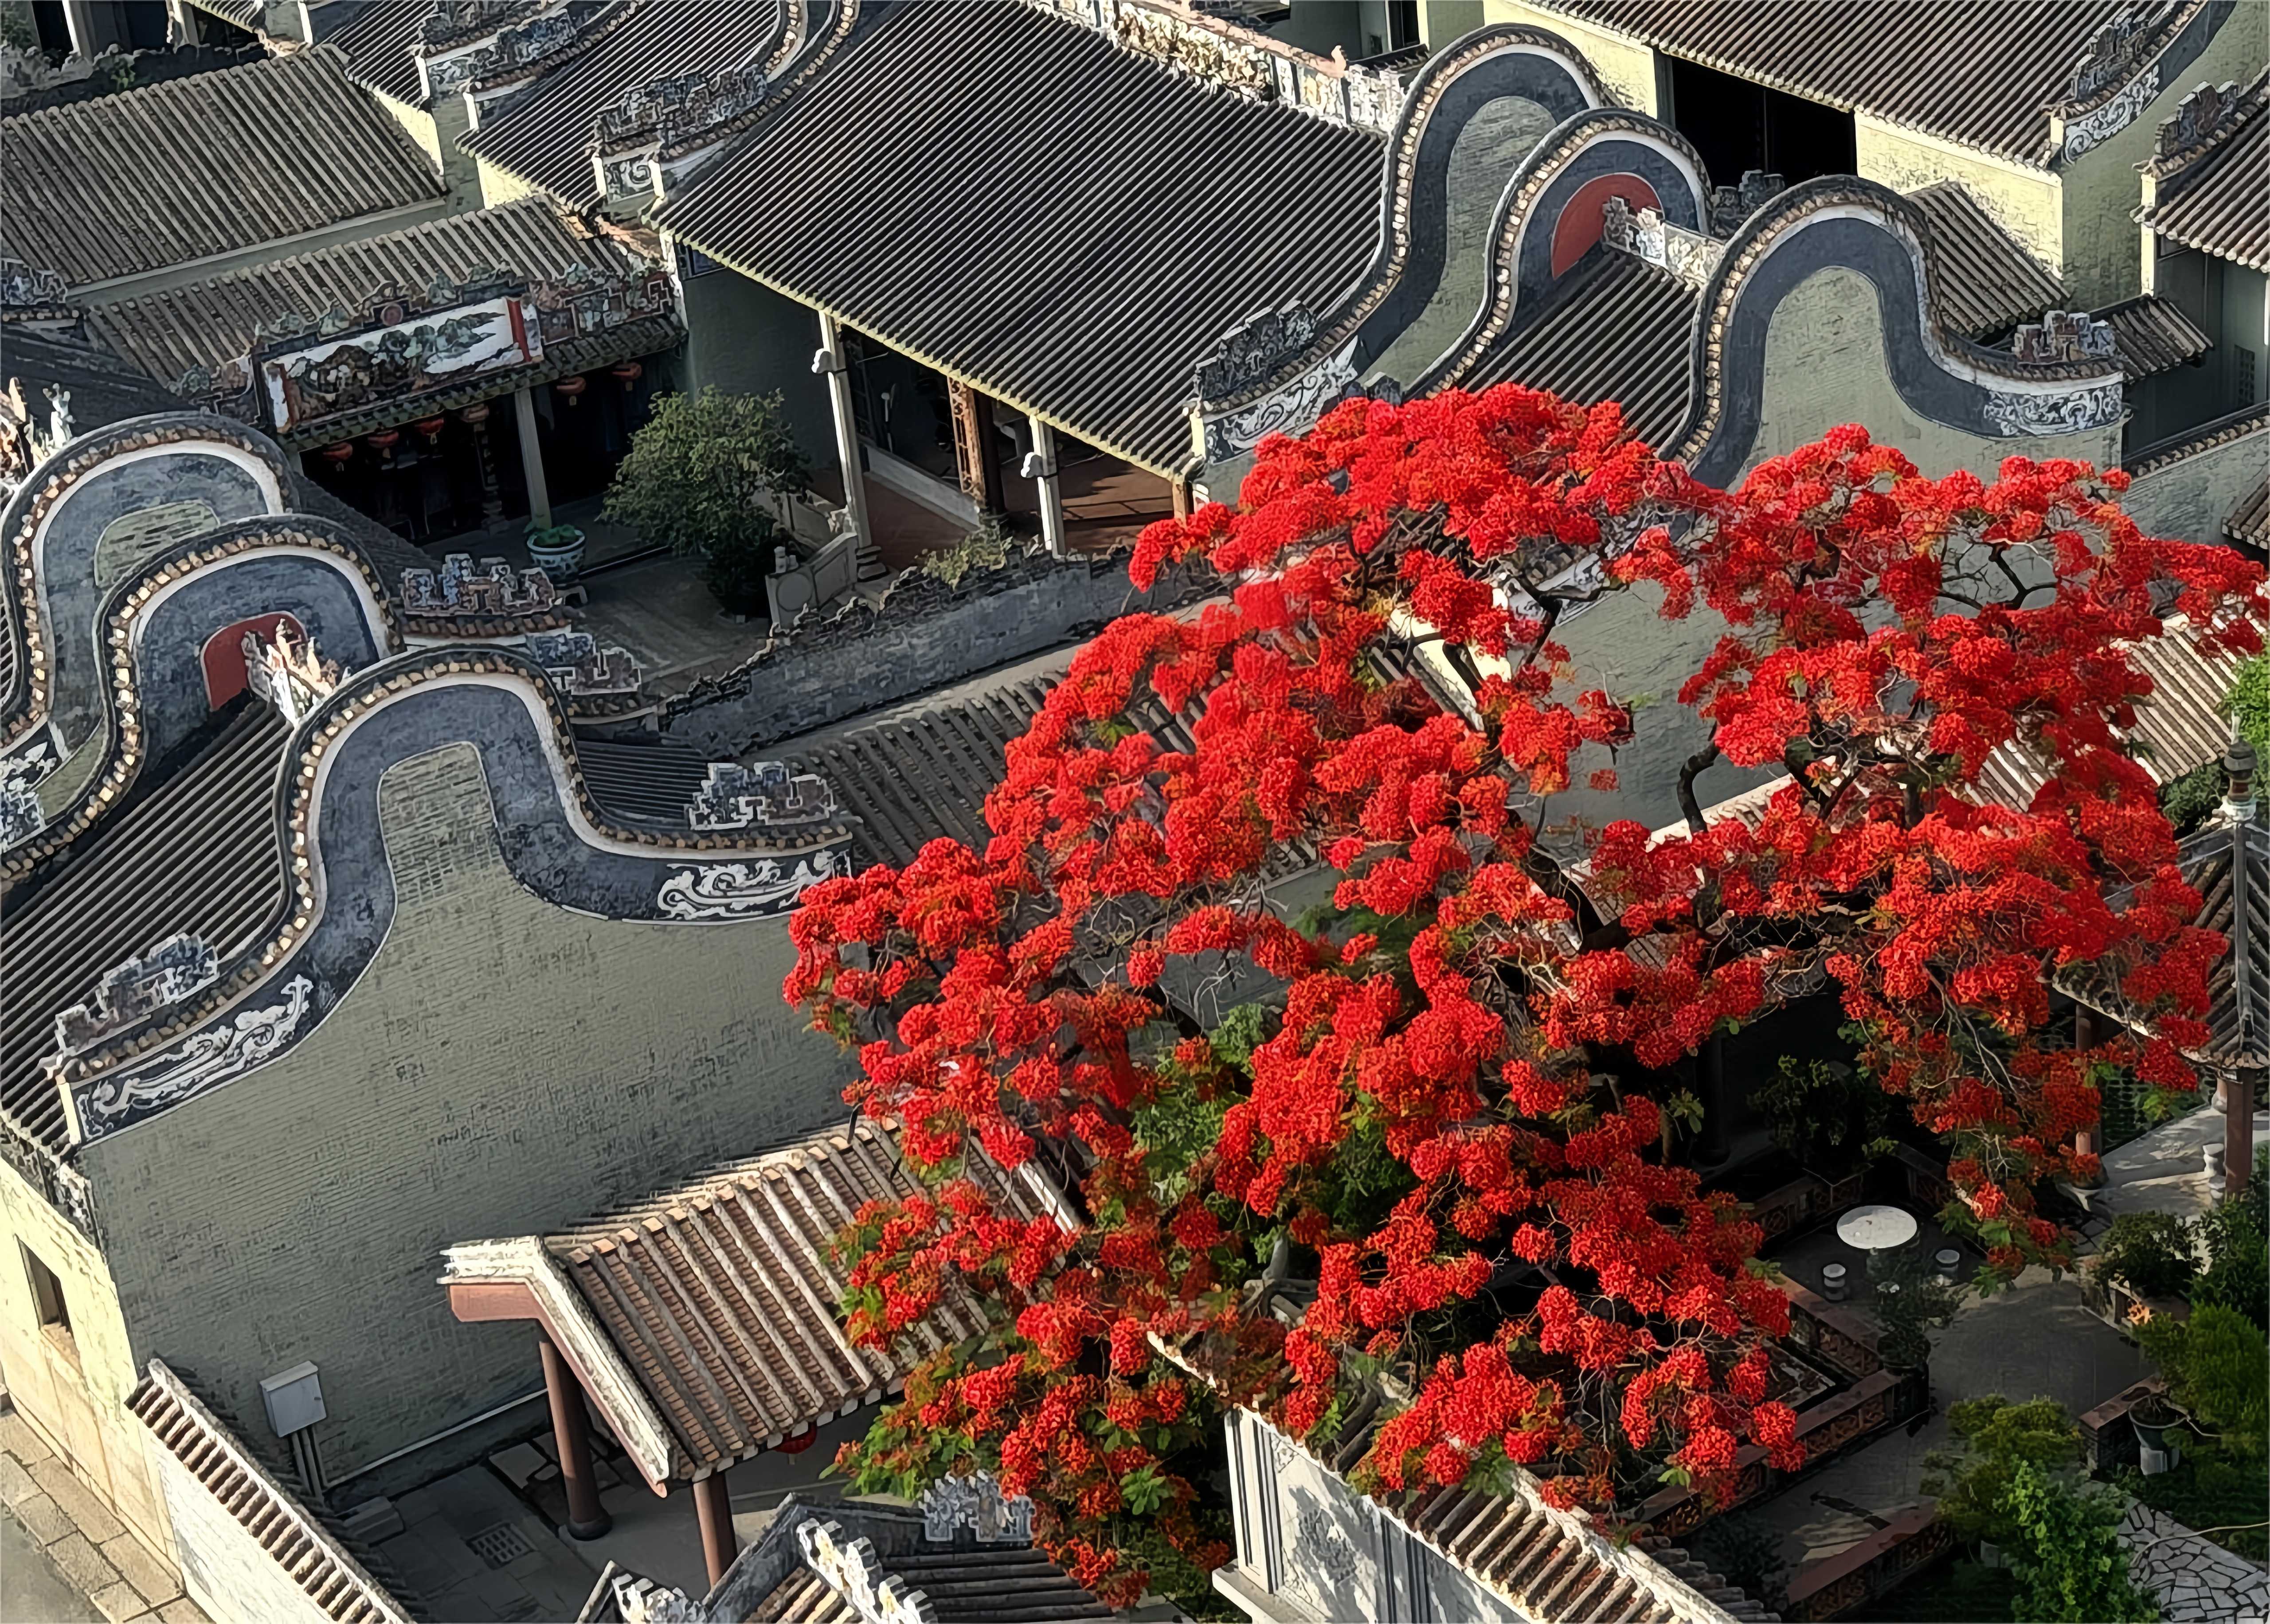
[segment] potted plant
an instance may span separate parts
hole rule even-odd
[[[2151,1393],[2144,1396],[2129,1407],[2128,1417],[2142,1449],[2160,1453],[2166,1452],[2166,1431],[2178,1423],[2179,1418],[2171,1405],[2160,1394]]]
[[[2118,1323],[2131,1319],[2133,1303],[2167,1305],[2188,1294],[2200,1272],[2191,1227],[2177,1215],[2154,1212],[2129,1212],[2116,1215],[2091,1269],[2095,1279],[2114,1300],[2108,1305],[2109,1316]],[[2123,1295],[2131,1300],[2126,1305],[2118,1300]]]
[[[526,544],[531,560],[557,584],[572,581],[577,575],[585,545],[585,531],[572,524],[560,523],[540,528],[531,522],[526,535]]]

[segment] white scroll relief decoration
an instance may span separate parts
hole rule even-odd
[[[813,1519],[798,1524],[796,1534],[805,1564],[866,1624],[934,1624],[938,1615],[929,1598],[899,1576],[887,1575],[870,1539],[849,1539],[840,1523]]]
[[[758,917],[785,911],[808,886],[849,871],[843,857],[832,850],[823,850],[796,862],[792,869],[772,858],[678,869],[663,882],[656,902],[665,917],[688,921],[728,920]]]
[[[1205,421],[1206,456],[1211,462],[1223,462],[1255,447],[1271,433],[1297,434],[1308,429],[1357,377],[1353,357],[1356,342],[1353,339],[1305,375],[1260,401]]]
[[[2133,122],[2159,93],[2161,73],[2156,63],[2102,106],[2066,125],[2062,151],[2063,159],[2069,163],[2104,143]]]
[[[2120,422],[2123,412],[2123,385],[2114,382],[2058,395],[1989,391],[1984,410],[1986,418],[1999,434],[2008,437],[2077,433]]]
[[[179,1047],[127,1076],[103,1079],[78,1092],[77,1103],[84,1137],[90,1141],[125,1125],[127,1118],[181,1100],[241,1075],[274,1057],[299,1033],[312,1006],[313,983],[304,975],[296,975],[286,985],[283,1003],[238,1013],[233,1020],[195,1034]]]

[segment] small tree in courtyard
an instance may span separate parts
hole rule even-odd
[[[605,517],[632,527],[645,539],[699,560],[708,585],[724,606],[739,613],[761,610],[779,527],[773,505],[775,495],[800,495],[810,489],[811,472],[783,418],[781,397],[731,396],[711,387],[693,397],[671,393],[656,397],[649,419],[635,434],[605,497]]]
[[[845,1466],[871,1488],[980,1465],[1035,1499],[1040,1535],[1083,1582],[1119,1600],[1223,1560],[1191,1479],[1195,1448],[1220,1402],[1255,1405],[1296,1436],[1332,1432],[1357,1376],[1384,1372],[1403,1393],[1357,1472],[1367,1487],[1501,1484],[1516,1464],[1536,1472],[1554,1504],[1610,1506],[1666,1477],[1722,1493],[1745,1441],[1797,1465],[1794,1413],[1770,1398],[1768,1347],[1790,1316],[1740,1206],[1665,1156],[1663,1117],[1680,1058],[1819,976],[1863,1034],[1860,1065],[1949,1144],[1957,1213],[1985,1242],[1991,1276],[2067,1257],[2066,1237],[2032,1205],[2042,1177],[2093,1172],[2072,1137],[2097,1116],[2092,1064],[2188,1086],[2219,938],[2199,929],[2151,777],[2120,743],[2150,682],[2127,649],[2178,608],[2206,645],[2253,649],[2262,572],[2229,551],[2145,538],[2117,505],[2125,476],[2060,460],[1932,479],[1854,427],[1759,466],[1735,493],[1708,488],[1627,434],[1620,414],[1510,386],[1397,405],[1351,401],[1302,439],[1265,441],[1235,508],[1215,504],[1145,532],[1132,570],[1139,586],[1171,560],[1220,575],[1227,598],[1189,618],[1125,616],[1080,653],[1008,758],[983,850],[950,842],[806,892],[786,993],[862,1052],[857,1101],[897,1120],[931,1192],[866,1210],[849,1238],[854,1334],[885,1341],[961,1289],[988,1316],[983,1334],[931,1355]],[[1578,679],[1558,623],[1580,603],[1644,582],[1673,619],[1707,603],[1728,629],[1679,691],[1697,738],[1678,790],[1688,827],[1661,839],[1628,820],[1578,832],[1583,885],[1552,851],[1547,806],[1580,775],[1608,790],[1630,707]],[[2155,1032],[2075,1054],[2050,1010],[2047,976],[2085,962]],[[967,1174],[973,1154],[1015,1168],[1042,1149],[1071,1178],[1076,1223],[1018,1217]],[[1754,821],[1706,821],[1694,781],[1718,759],[1789,775]],[[2000,805],[1984,786],[1988,755],[2014,744],[2038,753],[2047,782],[2026,806]],[[1438,646],[1479,715],[1443,707],[1407,671],[1404,637]],[[1274,879],[1319,857],[1334,882],[1324,906],[1296,919],[1272,905]],[[1232,1019],[1207,1029],[1194,987],[1255,988]],[[1295,1325],[1262,1307],[1284,1272],[1315,1283]]]

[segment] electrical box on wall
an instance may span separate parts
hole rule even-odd
[[[289,1437],[326,1418],[326,1411],[316,1365],[307,1361],[262,1380],[260,1386],[270,1424],[278,1437]]]

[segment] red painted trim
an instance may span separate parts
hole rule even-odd
[[[300,622],[289,612],[276,612],[241,619],[212,634],[202,647],[201,660],[210,707],[217,709],[247,690],[249,684],[246,662],[241,645],[246,634],[256,634],[263,641],[272,641],[278,627],[290,627],[296,641],[304,641],[307,635]]]
[[[1583,185],[1564,206],[1554,224],[1552,243],[1551,275],[1558,279],[1602,239],[1604,204],[1609,197],[1621,197],[1630,204],[1635,212],[1641,208],[1662,209],[1658,195],[1644,180],[1630,173],[1599,176]]]

